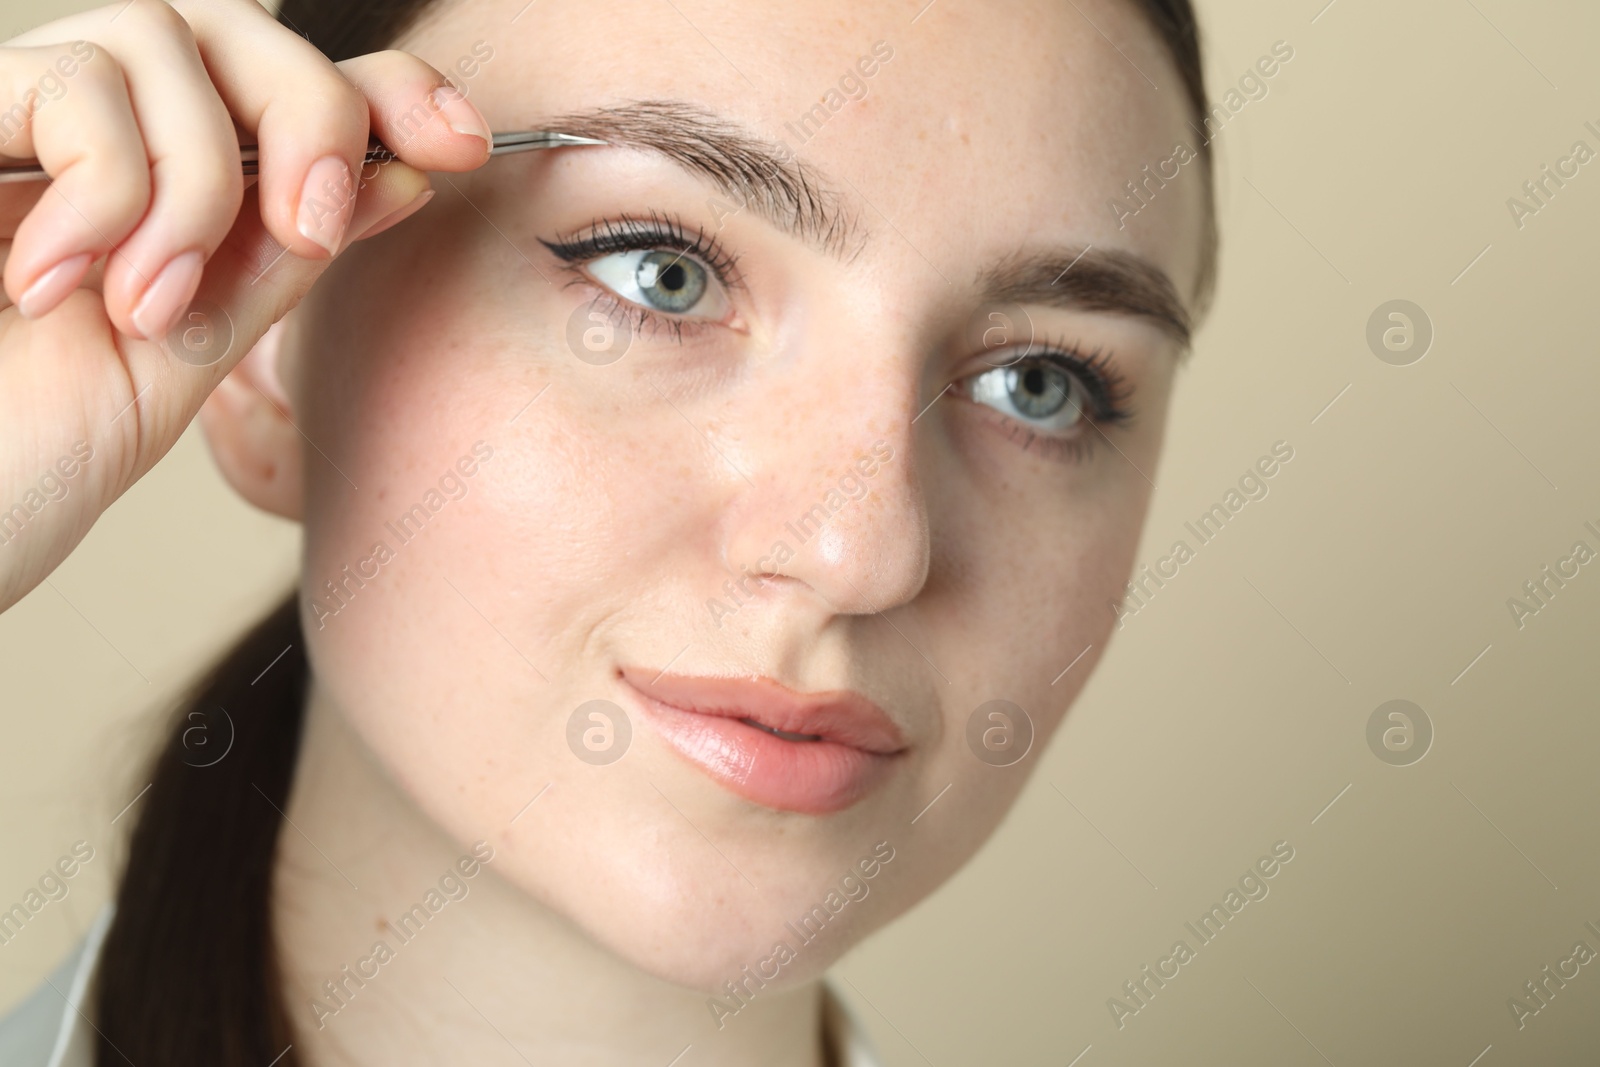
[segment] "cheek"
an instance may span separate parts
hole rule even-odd
[[[358,341],[328,317],[322,350],[312,354],[303,426],[316,447],[308,450],[303,620],[316,684],[404,794],[460,841],[486,838],[502,849],[495,869],[620,953],[673,980],[714,986],[771,943],[767,908],[658,794],[637,762],[648,755],[637,734],[627,757],[610,767],[585,764],[568,748],[568,720],[575,708],[606,691],[597,642],[636,615],[675,642],[686,622],[683,596],[653,596],[677,571],[668,546],[682,543],[704,498],[689,470],[667,469],[664,449],[648,447],[663,428],[611,409],[600,373],[518,343],[479,337],[471,351],[458,344],[451,326],[396,320]],[[432,492],[464,456],[477,465],[460,500]],[[730,899],[722,918],[702,904],[713,896]],[[383,316],[364,311],[349,320],[383,323]],[[689,931],[681,938],[662,938],[661,930]]]
[[[1096,661],[1116,620],[1112,605],[1120,596],[1136,551],[1148,498],[1147,487],[1135,478],[1107,477],[1086,467],[1123,463],[1119,456],[1099,454],[1068,476],[1082,481],[1069,488],[1003,487],[982,505],[951,509],[946,534],[955,565],[940,580],[937,619],[957,668],[985,680],[990,691],[972,691],[973,707],[987,699],[1007,699],[1025,708],[1045,741]],[[1009,513],[999,497],[1038,496],[1049,492],[1046,505],[1030,509],[1012,503]],[[988,515],[1012,515],[1015,521],[995,522]],[[965,722],[950,721],[948,729],[965,728]]]
[[[649,537],[652,473],[620,461],[630,451],[607,439],[606,420],[569,414],[575,388],[524,343],[478,335],[468,344],[449,322],[392,319],[358,342],[333,330],[319,353],[304,426],[315,447],[308,450],[304,586],[317,603],[311,632],[324,660],[318,677],[338,688],[339,703],[354,715],[376,708],[387,721],[472,694],[483,699],[483,726],[496,708],[525,707],[528,686],[543,686],[579,660],[583,635],[634,587],[619,562],[640,557],[640,540]],[[436,754],[488,749],[483,738],[460,730]],[[351,320],[383,324],[384,315],[358,314]],[[466,489],[445,493],[452,472]]]
[[[439,242],[436,257],[368,255],[340,279],[338,307],[312,320],[319,349],[301,362],[317,367],[308,383],[305,427],[316,447],[308,450],[306,583],[312,592],[382,540],[395,554],[371,589],[359,590],[373,610],[349,613],[352,630],[398,625],[402,619],[431,620],[441,645],[403,663],[429,664],[463,635],[481,646],[486,635],[526,671],[550,674],[563,660],[562,636],[580,632],[626,584],[614,570],[649,532],[650,486],[664,484],[659,473],[622,457],[641,454],[615,432],[628,422],[621,412],[572,408],[605,384],[574,379],[577,361],[563,350],[554,288],[536,286],[519,300],[464,268],[473,258],[450,242]],[[439,483],[453,470],[467,489],[462,499],[450,499]],[[371,658],[370,639],[362,640],[360,655]],[[426,513],[406,522],[420,504]],[[486,331],[484,321],[506,324]]]
[[[536,527],[534,517],[595,502],[573,497],[575,461],[555,447],[538,463],[527,456],[526,420],[509,421],[539,389],[531,375],[496,375],[483,356],[484,341],[461,328],[462,317],[437,314],[440,306],[465,308],[449,270],[432,277],[386,270],[379,257],[369,257],[342,279],[335,308],[313,309],[305,331],[318,345],[300,356],[308,372],[298,412],[307,437],[304,579],[308,641],[319,683],[401,780],[414,781],[419,792],[470,774],[496,758],[495,736],[508,737],[504,715],[540,683],[536,669],[550,673],[545,637],[522,622],[531,588],[549,601],[557,599],[546,580],[570,563],[559,535]],[[452,473],[466,489],[454,499],[440,487]],[[495,583],[517,574],[523,584],[500,597]],[[409,307],[432,308],[432,315],[392,313]],[[508,486],[515,486],[513,507],[502,505]],[[520,690],[517,701],[505,700],[506,689]],[[533,733],[525,722],[511,737]]]
[[[1059,503],[1012,525],[984,520],[999,506],[950,508],[943,533],[951,550],[947,571],[930,577],[930,598],[923,616],[944,653],[937,664],[952,680],[944,706],[944,738],[927,777],[929,799],[949,782],[952,789],[938,804],[954,803],[942,816],[936,805],[917,824],[918,836],[939,834],[914,852],[908,850],[907,870],[917,869],[915,895],[929,891],[969,859],[995,829],[1044,757],[1046,747],[1104,650],[1114,619],[1110,604],[1120,593],[1135,552],[1147,498],[1143,482],[1101,477],[1102,491],[1082,488],[1060,495]],[[1033,736],[1024,756],[1009,766],[990,765],[975,750],[987,728],[1019,730],[1019,724],[986,717],[986,705],[1000,699],[1021,707]]]

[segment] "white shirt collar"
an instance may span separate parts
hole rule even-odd
[[[34,992],[0,1021],[0,1063],[14,1067],[94,1067],[97,1037],[86,1016],[91,1013],[90,986],[100,949],[113,912],[109,904],[98,914],[85,937]]]
[[[44,986],[10,1015],[0,1021],[0,1051],[43,1045],[44,1035],[54,1030],[54,1041],[44,1067],[95,1067],[96,1032],[89,1018],[93,1006],[87,1002],[90,983],[98,963],[100,951],[115,908],[109,902],[98,914],[85,938]],[[835,1045],[837,1067],[881,1067],[881,1062],[850,1007],[826,981],[823,985],[824,1026]]]

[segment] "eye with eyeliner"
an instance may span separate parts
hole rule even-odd
[[[611,284],[595,275],[594,264],[609,257],[632,253],[663,253],[666,271],[675,266],[701,270],[724,291],[742,290],[737,257],[724,249],[714,236],[699,227],[689,228],[675,217],[652,212],[644,216],[626,215],[608,219],[597,219],[577,234],[558,240],[540,239],[540,243],[568,268],[573,277],[572,284],[591,284],[602,291],[598,302],[607,305],[610,313],[624,315],[637,334],[650,330],[667,330],[680,342],[687,332],[725,324],[722,320],[694,316],[688,309],[681,313],[648,306],[616,292]]]

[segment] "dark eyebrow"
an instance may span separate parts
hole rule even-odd
[[[1052,306],[1068,310],[1111,313],[1146,319],[1175,339],[1185,350],[1190,346],[1192,319],[1169,276],[1149,261],[1133,253],[1089,247],[1085,249],[1017,256],[983,273],[979,279],[984,298],[989,302]]]
[[[728,212],[747,209],[829,253],[845,258],[859,250],[868,232],[850,207],[856,199],[843,196],[816,168],[794,156],[787,146],[760,138],[716,112],[696,104],[674,100],[639,100],[613,106],[574,112],[540,121],[539,128],[601,139],[613,145],[657,152],[709,181],[732,199]],[[1129,252],[1088,247],[1012,257],[979,274],[979,288],[984,301],[1128,315],[1149,320],[1188,349],[1191,335],[1191,316],[1168,275],[1147,260]]]
[[[621,105],[571,113],[539,122],[542,129],[597,138],[614,145],[655,151],[709,180],[731,198],[729,214],[747,208],[784,230],[791,232],[829,252],[840,256],[863,235],[858,218],[844,207],[844,199],[811,165],[801,162],[783,146],[753,136],[713,111],[686,102],[667,100],[640,100]]]

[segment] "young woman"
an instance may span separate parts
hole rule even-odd
[[[199,412],[221,472],[249,502],[305,525],[300,587],[195,689],[155,761],[114,903],[76,962],[19,1022],[64,1064],[869,1063],[822,975],[845,950],[931,892],[975,852],[1006,812],[1105,644],[1144,518],[1176,367],[1208,292],[1214,249],[1199,47],[1188,0],[660,3],[655,0],[289,0],[276,21],[250,0],[122,1],[33,30],[2,50],[6,157],[39,160],[54,182],[0,185],[8,247],[0,328],[0,505],[58,470],[72,491],[21,512],[0,549],[0,607],[37,585]],[[488,160],[490,131],[552,130],[602,142]],[[259,182],[241,177],[239,144],[259,144]],[[399,158],[363,166],[370,135]]]

